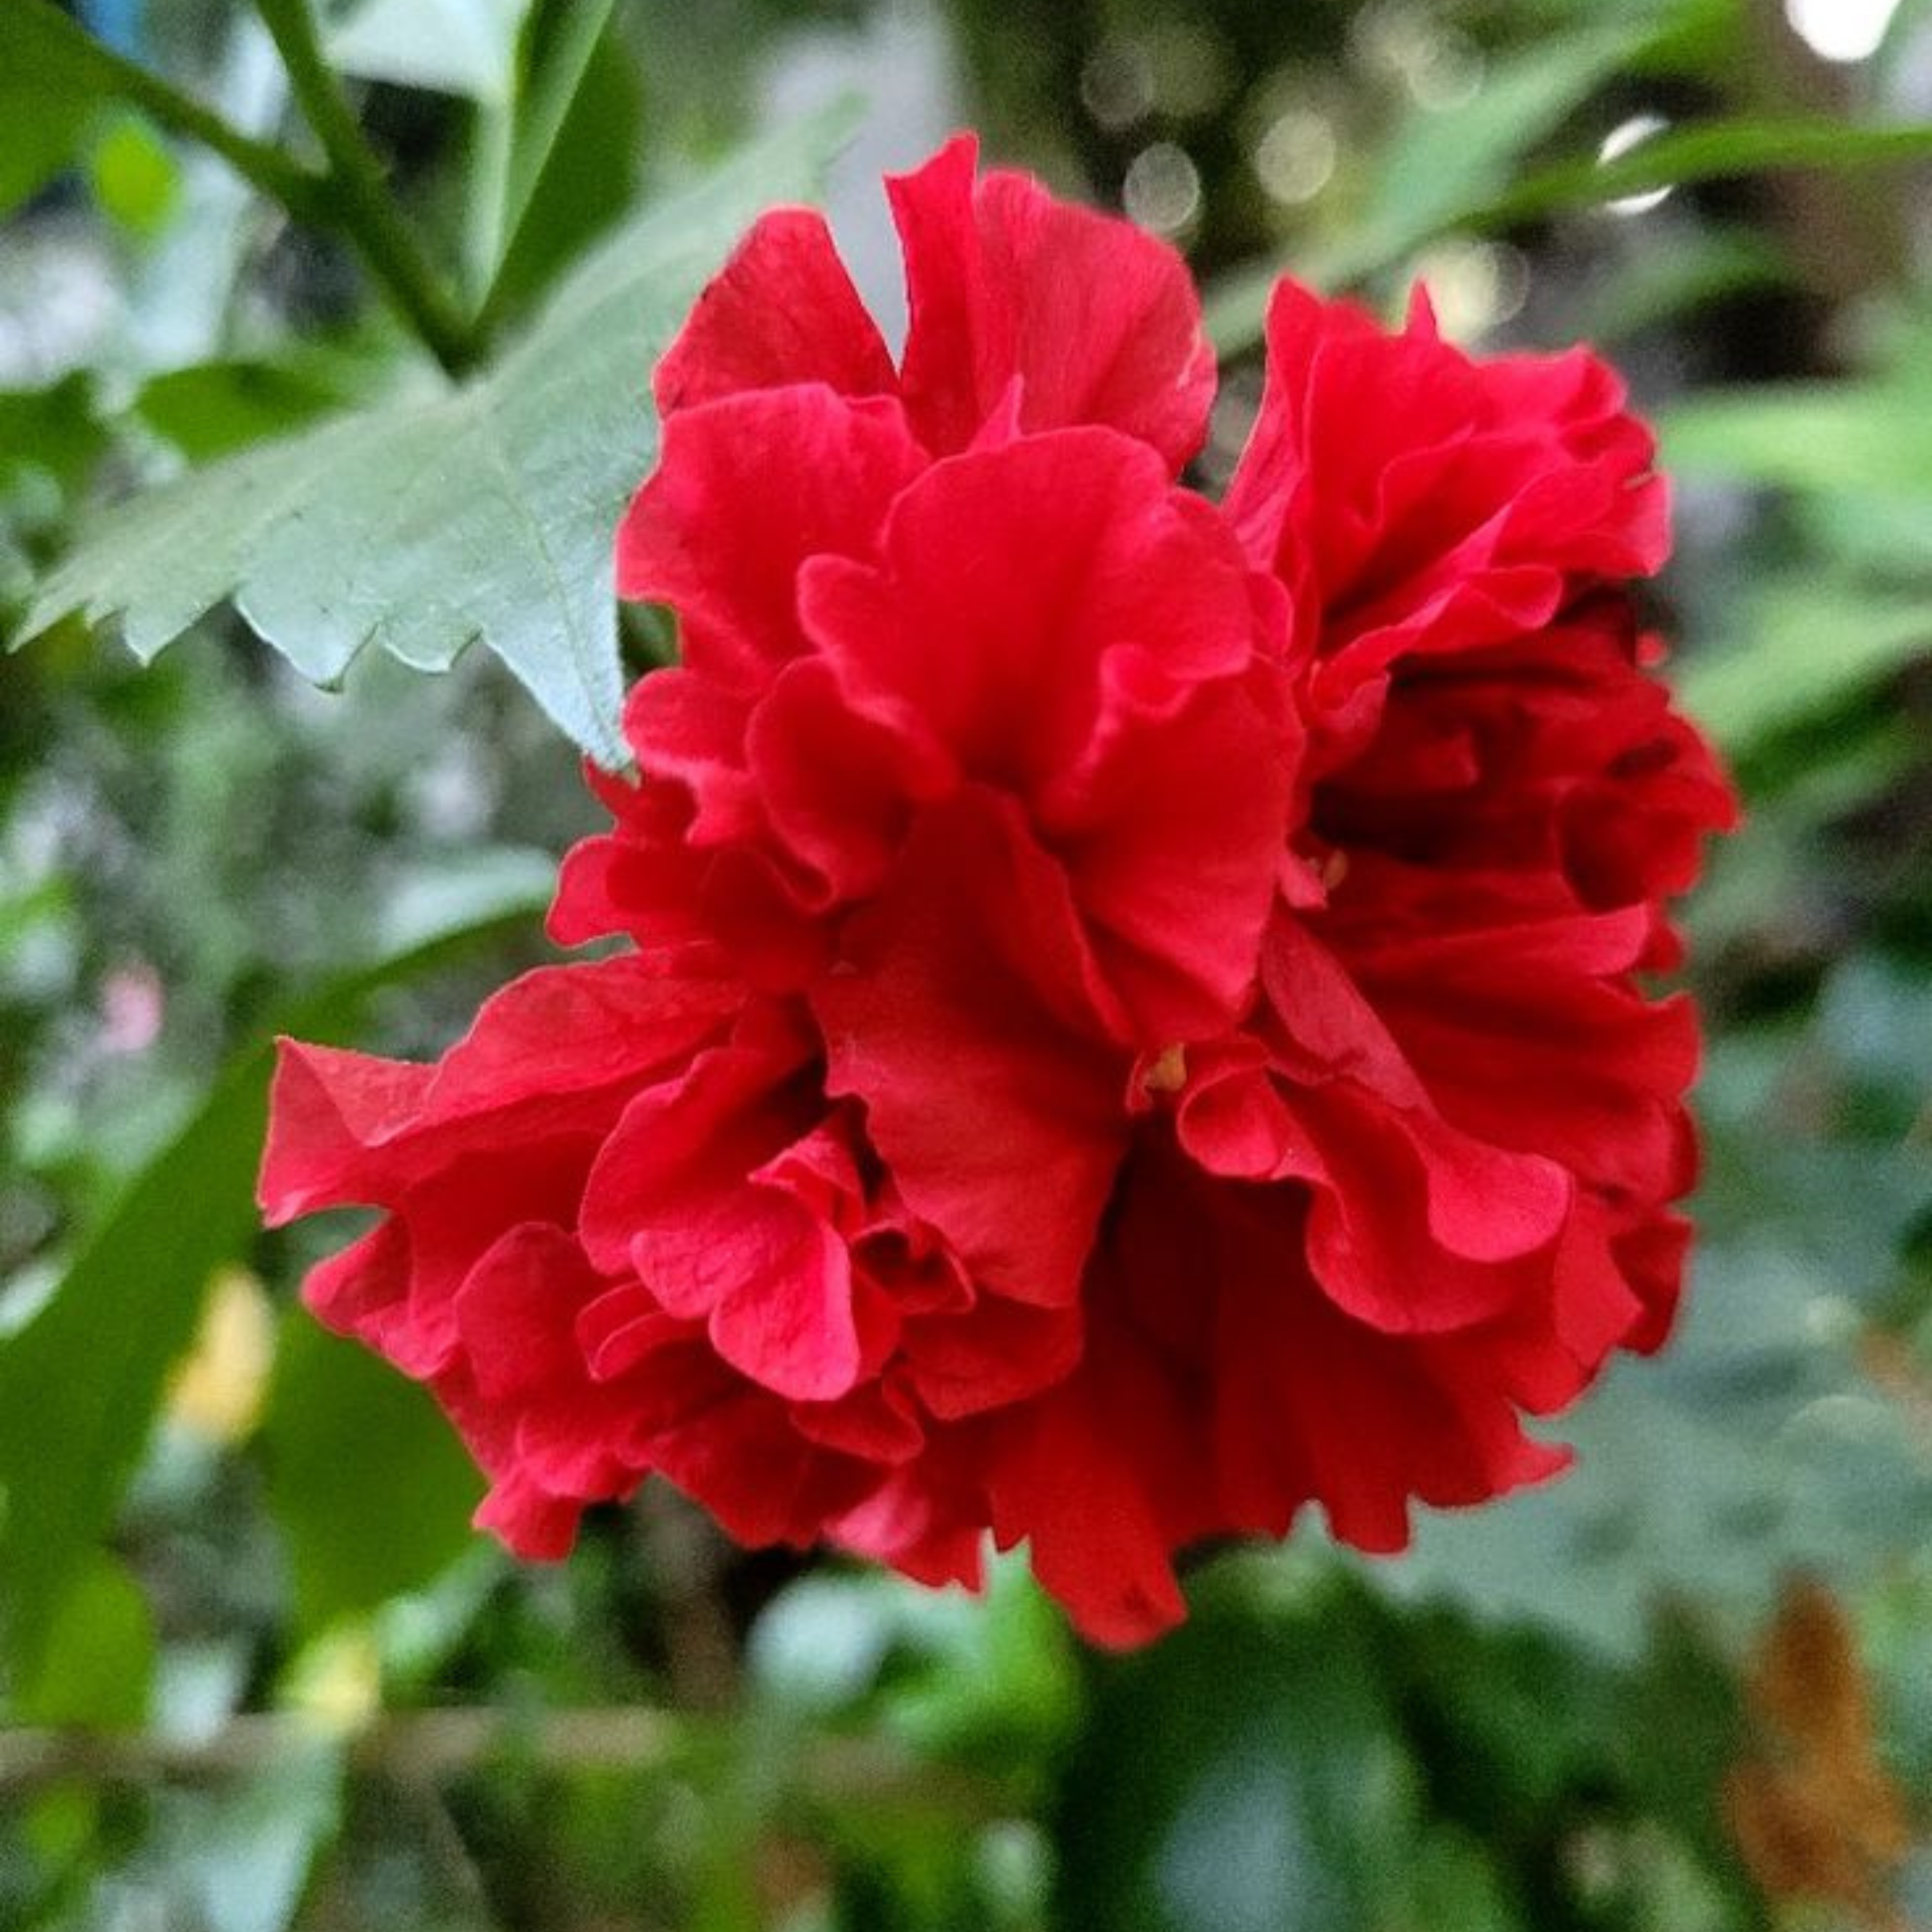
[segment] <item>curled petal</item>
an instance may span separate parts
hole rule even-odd
[[[916,172],[888,184],[906,260],[910,320],[902,377],[908,410],[923,441],[937,453],[964,449],[1018,379],[1022,427],[1034,432],[1076,424],[1106,424],[1149,445],[1175,475],[1201,447],[1215,385],[1214,353],[1202,332],[1198,301],[1183,261],[1168,246],[1119,220],[1056,200],[1039,183],[1018,173],[996,172],[974,184],[976,143],[962,136]]]
[[[654,1068],[674,1064],[726,1022],[739,1003],[736,990],[722,982],[674,979],[649,960],[627,956],[586,966],[538,969],[486,1002],[469,1034],[435,1070],[286,1040],[280,1042],[258,1199],[272,1226],[322,1207],[388,1203],[402,1186],[447,1166],[466,1152],[494,1149],[513,1135],[596,1130],[604,1124],[610,1090]]]
[[[731,394],[671,416],[664,424],[661,465],[635,496],[617,532],[616,583],[620,596],[672,604],[680,614],[682,664],[729,694],[755,696],[779,665],[806,650],[796,616],[796,580],[807,557],[868,555],[890,503],[925,464],[896,402],[849,400],[820,384]],[[651,769],[649,742],[633,744],[642,764]]]
[[[704,293],[680,333],[656,366],[652,388],[662,416],[741,392],[820,382],[853,398],[890,395],[896,390],[896,374],[879,332],[865,309],[838,256],[823,216],[808,208],[784,208],[763,215]]]

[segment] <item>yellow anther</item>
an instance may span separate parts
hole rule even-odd
[[[1188,1078],[1184,1045],[1176,1042],[1164,1048],[1148,1069],[1143,1078],[1143,1086],[1150,1094],[1174,1094],[1183,1090]]]

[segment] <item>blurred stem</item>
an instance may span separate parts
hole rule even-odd
[[[197,143],[226,160],[243,178],[304,224],[337,232],[360,253],[373,275],[448,374],[457,376],[475,363],[482,350],[481,331],[467,324],[418,248],[387,190],[380,169],[322,56],[304,0],[259,0],[260,10],[289,70],[291,85],[328,159],[330,172],[316,173],[274,146],[255,140],[164,80],[98,41],[49,0],[0,0],[32,12],[38,33],[100,88],[138,107],[165,131]]]
[[[328,226],[340,226],[329,196],[329,183],[277,148],[250,137],[152,72],[120,55],[96,39],[49,0],[10,0],[35,16],[38,32],[60,48],[76,70],[99,81],[103,92],[110,92],[139,108],[164,130],[197,143],[222,158],[254,186],[304,223]]]
[[[556,1772],[652,1771],[683,1766],[730,1742],[734,1734],[725,1723],[643,1707],[610,1706],[548,1712],[536,1715],[490,1707],[392,1712],[342,1742],[347,1766],[358,1773],[431,1783],[460,1776],[507,1754]],[[211,1736],[188,1743],[145,1733],[0,1728],[0,1796],[47,1788],[69,1780],[206,1783],[252,1778],[326,1736],[310,1718],[282,1712],[238,1714]],[[949,1765],[923,1760],[878,1738],[820,1736],[805,1748],[797,1770],[799,1786],[820,1801],[944,1816],[963,1827],[1011,1814],[1003,1793],[988,1783]]]
[[[476,362],[482,345],[417,244],[388,188],[381,163],[364,138],[358,121],[324,56],[307,0],[256,0],[257,9],[288,70],[291,88],[328,160],[330,172],[325,188],[334,202],[340,228],[356,243],[369,267],[446,370],[458,376]]]

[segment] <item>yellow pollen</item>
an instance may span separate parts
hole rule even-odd
[[[1150,1094],[1172,1094],[1179,1092],[1185,1086],[1187,1077],[1185,1046],[1177,1042],[1164,1048],[1148,1068],[1142,1079],[1144,1089]]]

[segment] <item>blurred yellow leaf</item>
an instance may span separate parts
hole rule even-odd
[[[365,1620],[344,1620],[303,1648],[291,1664],[281,1702],[308,1718],[325,1735],[346,1738],[367,1730],[382,1712],[382,1659],[375,1634]]]
[[[166,1411],[172,1421],[214,1443],[240,1442],[252,1432],[260,1419],[274,1354],[275,1328],[272,1309],[260,1281],[245,1268],[228,1267],[218,1270],[209,1281],[200,1327],[194,1342],[170,1376]]]

